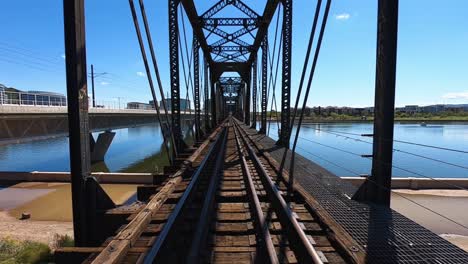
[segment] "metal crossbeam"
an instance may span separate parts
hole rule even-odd
[[[211,26],[215,27],[220,26],[245,26],[243,27],[252,26],[258,26],[260,22],[260,19],[250,18],[202,18],[201,20],[201,24],[203,27],[207,26]]]
[[[251,26],[245,27],[236,31],[232,33],[228,33],[222,30],[212,26],[205,26],[204,28],[217,35],[221,37],[221,39],[211,44],[210,46],[219,46],[223,45],[227,43],[234,43],[243,46],[250,46],[252,45],[248,43],[240,39],[238,39],[242,36],[247,34],[257,28],[256,26]]]
[[[216,46],[210,45],[209,48],[211,52],[251,52],[253,47],[251,45],[245,46]]]

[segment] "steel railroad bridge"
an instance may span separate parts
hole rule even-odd
[[[64,0],[64,9],[72,192],[75,247],[58,249],[55,254],[57,263],[397,263],[468,263],[468,253],[407,218],[389,208],[391,183],[392,143],[393,135],[398,0],[378,0],[378,20],[373,162],[372,174],[359,189],[294,152],[297,138],[291,146],[292,125],[297,121],[300,129],[302,118],[291,107],[292,0],[266,0],[261,15],[240,0],[222,0],[200,14],[193,0],[168,0],[171,113],[168,117],[165,105],[159,106],[155,86],[159,86],[159,96],[165,101],[143,1],[129,3],[158,118],[164,121],[164,144],[170,151],[171,166],[165,167],[163,174],[154,177],[153,184],[138,186],[137,201],[127,205],[115,205],[90,172],[89,125],[86,74],[86,50],[83,0]],[[182,75],[180,70],[184,55],[181,33],[180,18],[185,13],[193,32],[190,81],[193,85],[196,141],[193,146],[187,146],[181,135],[180,101]],[[270,25],[275,14],[281,14],[280,44],[275,46],[281,58],[280,132],[278,142],[266,136],[269,89],[277,81],[267,82],[274,69],[268,34],[274,26]],[[312,33],[318,32],[318,50],[321,44],[331,1],[318,1]],[[226,7],[236,8],[243,17],[220,17]],[[318,51],[314,50],[313,69],[317,61]],[[143,21],[146,43],[141,30],[139,21]],[[324,10],[323,21],[318,20],[320,10]],[[224,30],[236,26],[238,30]]]

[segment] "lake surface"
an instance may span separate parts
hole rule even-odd
[[[360,154],[372,154],[372,138],[359,136],[372,133],[372,123],[316,123],[302,125],[297,152],[323,166],[332,172],[340,176],[353,176],[370,173],[371,159],[359,157]],[[108,171],[143,172],[160,171],[167,162],[167,155],[162,149],[162,135],[158,125],[148,125],[116,130],[116,135],[107,154],[105,163],[93,164],[93,171]],[[0,171],[69,171],[68,138],[63,137],[25,143],[5,145],[0,146]],[[400,151],[404,151],[466,167],[468,166],[468,154],[440,150],[394,142],[394,165],[403,169],[393,168],[394,177],[468,177],[468,170],[454,166],[414,156]],[[395,139],[423,144],[468,151],[468,122],[430,124],[424,127],[416,123],[396,123],[395,128]],[[277,128],[275,123],[271,123],[270,136],[277,139]]]
[[[370,174],[372,159],[360,157],[363,154],[372,154],[372,138],[359,136],[373,133],[373,123],[312,123],[310,124],[303,124],[298,142],[297,152],[321,165],[339,176],[356,176],[360,174]],[[393,177],[447,177],[468,178],[468,169],[454,166],[416,156],[413,154],[451,163],[468,168],[468,154],[448,151],[394,142],[393,165]],[[394,139],[398,140],[430,145],[447,148],[468,151],[468,122],[447,122],[445,123],[428,123],[427,126],[422,126],[418,123],[396,123],[394,129]],[[269,136],[278,139],[278,131],[276,123],[271,123]]]

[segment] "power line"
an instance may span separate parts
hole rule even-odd
[[[395,142],[406,144],[419,146],[428,148],[432,148],[436,149],[441,150],[456,152],[466,154],[468,154],[468,151],[442,147],[438,146],[431,145],[419,143],[406,141],[394,139],[392,140]],[[327,132],[331,132],[350,135],[364,137],[373,137],[373,135],[371,134],[360,134],[347,132],[332,130],[326,129],[328,130],[316,129],[321,131]],[[387,141],[391,141],[391,139],[382,139]],[[315,128],[308,126],[305,127],[310,128],[315,129]]]
[[[461,165],[445,161],[438,159],[433,158],[423,155],[418,154],[403,150],[399,149],[393,148],[393,151],[402,153],[429,160],[456,167],[468,170],[468,167],[466,166]],[[341,135],[335,132],[331,132],[328,130],[324,130],[318,129],[311,127],[307,127],[318,131],[319,131],[331,134],[340,137],[342,137],[346,139],[350,139],[359,142],[361,142],[372,145],[374,144],[371,142],[347,136]],[[350,134],[352,133],[348,133],[346,134]]]
[[[429,176],[400,167],[393,164],[391,164],[383,162],[382,164],[393,167],[393,168],[401,170],[415,175],[433,180],[443,184],[449,186],[462,190],[466,190],[468,191],[466,188],[453,184],[443,181],[439,180]],[[332,149],[346,153],[363,158],[368,158],[366,159],[372,160],[372,157],[363,156],[363,155],[353,152],[345,150],[331,146],[315,141],[308,139],[300,137],[299,136],[300,139],[313,143]]]

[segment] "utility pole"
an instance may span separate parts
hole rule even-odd
[[[95,94],[94,77],[94,68],[92,63],[91,65],[91,71],[92,87],[92,101],[93,99],[92,104],[93,108],[97,107],[96,106],[95,101]]]
[[[95,74],[94,71],[94,66],[95,65],[91,64],[91,73],[90,78],[91,76],[92,90],[92,105],[94,109],[96,107],[95,92],[94,79],[97,77],[99,77],[107,74],[107,72],[104,72]]]

